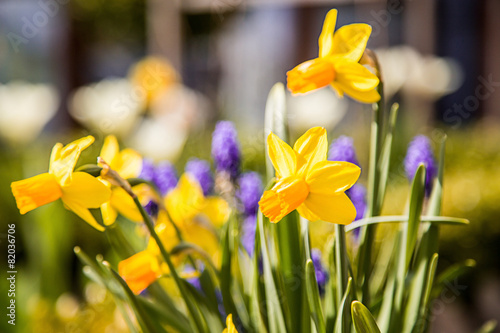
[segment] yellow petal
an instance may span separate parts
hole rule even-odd
[[[381,97],[376,88],[368,91],[359,91],[351,88],[347,86],[342,86],[342,90],[348,95],[359,102],[368,104],[375,103],[379,101]]]
[[[194,219],[190,220],[183,224],[182,232],[182,236],[185,241],[191,243],[198,245],[216,261],[215,257],[218,252],[219,246],[220,246],[219,241],[215,232],[213,229],[205,227],[202,223],[197,223],[199,222]]]
[[[143,222],[142,216],[133,199],[123,188],[119,187],[113,187],[110,202],[113,208],[115,209],[122,215],[128,219],[135,222]]]
[[[348,93],[347,89],[365,92],[373,89],[377,87],[379,83],[378,77],[363,66],[359,63],[355,63],[342,61],[335,64],[336,73],[337,75],[335,81],[337,82],[341,89]]]
[[[340,224],[348,224],[352,222],[356,216],[356,209],[345,193],[341,193],[334,195],[327,195],[312,193],[311,192],[304,203],[304,204],[311,212],[322,220],[328,222]]]
[[[312,167],[317,163],[326,160],[328,146],[326,129],[322,127],[315,127],[310,129],[295,142],[293,149],[302,157],[299,161],[304,164],[296,166],[299,170],[299,174],[307,174]]]
[[[306,178],[306,182],[308,183],[310,192],[313,193],[331,195],[343,192],[353,186],[360,176],[361,169],[354,164],[348,162],[332,161],[323,161],[313,166],[311,171]]]
[[[165,198],[165,206],[175,223],[180,224],[185,220],[190,219],[200,212],[201,208],[203,208],[204,200],[203,191],[198,182],[193,179],[187,174],[183,174],[180,178],[176,188],[170,191]]]
[[[217,197],[208,197],[205,201],[205,205],[200,213],[206,216],[213,226],[220,227],[228,220],[230,212],[231,211],[228,204],[224,199]]]
[[[324,21],[322,31],[319,38],[318,42],[319,46],[319,57],[324,57],[330,54],[332,50],[333,44],[334,31],[336,23],[337,17],[337,10],[332,8],[327,14]]]
[[[313,222],[316,221],[320,220],[321,219],[317,216],[306,207],[304,203],[297,208],[298,213],[303,217],[308,220]]]
[[[87,208],[74,201],[69,198],[65,198],[67,199],[62,199],[64,205],[67,209],[72,211],[94,228],[99,231],[104,231],[105,229],[103,226],[98,223],[90,212]]]
[[[232,319],[232,314],[229,314],[226,319],[226,328],[224,329],[222,333],[238,333]]]
[[[101,205],[101,212],[104,224],[108,226],[114,223],[116,220],[118,214],[117,212],[112,206],[110,202],[106,202]]]
[[[71,180],[73,170],[82,151],[92,144],[94,141],[94,137],[88,136],[83,138],[76,140],[61,148],[60,144],[56,144],[53,149],[51,156],[51,162],[49,166],[49,172],[55,175],[61,186],[67,185]]]
[[[86,208],[98,208],[105,202],[110,201],[111,192],[109,188],[97,179],[87,173],[81,172],[75,172],[72,176],[72,181],[67,185],[62,187],[62,198],[64,202],[69,201]]]
[[[53,174],[45,173],[22,180],[13,182],[11,185],[12,192],[15,198],[17,206],[21,214],[24,214],[36,208],[59,199],[62,195],[61,188]]]
[[[268,147],[268,154],[276,171],[276,176],[278,179],[288,177],[292,175],[296,172],[297,160],[296,154],[292,148],[277,136],[271,132],[268,137],[267,141]]]
[[[287,88],[294,94],[303,94],[326,86],[335,80],[335,70],[334,63],[327,58],[314,58],[316,59],[309,60],[300,64],[291,70],[287,72]]]
[[[332,46],[329,54],[357,63],[363,54],[372,29],[368,24],[351,24],[343,26],[336,31],[333,37]]]
[[[157,224],[155,227],[155,231],[159,237],[166,250],[169,251],[176,245],[179,243],[179,239],[177,233],[173,224],[169,221],[165,212],[161,210],[158,215]],[[150,239],[147,249],[151,252],[160,255],[159,249],[156,243],[153,239]]]
[[[142,167],[142,158],[140,154],[134,150],[128,148],[121,151],[116,157],[111,166],[113,169],[119,173],[119,175],[126,179],[136,177],[138,177],[141,171]]]
[[[119,145],[117,139],[114,135],[108,135],[104,140],[103,144],[101,149],[100,156],[105,161],[113,168],[113,162],[115,158],[119,152]]]
[[[307,197],[309,193],[308,185],[303,178],[293,177],[284,178],[277,182],[275,186],[271,190],[265,191],[259,203],[260,209],[265,216],[269,218],[271,222],[276,223],[280,221],[283,217],[291,212],[301,205]]]
[[[146,250],[138,253],[118,263],[118,272],[127,283],[129,287],[135,294],[139,294],[157,279],[161,276],[160,264],[157,256]]]

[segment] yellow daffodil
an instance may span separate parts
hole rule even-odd
[[[100,154],[100,157],[107,162],[111,169],[117,172],[124,179],[137,177],[140,174],[142,166],[142,158],[140,154],[133,150],[128,148],[120,151],[117,139],[114,135],[110,135],[105,138]],[[101,209],[102,214],[105,225],[111,225],[116,220],[118,213],[133,221],[137,222],[142,221],[142,217],[132,198],[122,187],[114,186],[107,181],[101,178],[102,182],[111,189],[111,197],[109,201],[102,204]],[[144,188],[147,185],[139,185]]]
[[[120,275],[127,283],[130,289],[136,294],[138,294],[148,287],[152,283],[158,279],[162,274],[162,272],[159,258],[156,254],[149,252],[151,251],[144,250],[126,259],[119,262],[118,267],[118,271]]]
[[[372,28],[366,24],[352,24],[341,27],[334,33],[338,10],[332,9],[327,14],[319,40],[319,57],[302,63],[287,72],[287,87],[294,94],[306,93],[329,85],[342,97],[344,93],[357,100],[364,103],[375,103],[381,98],[376,89],[379,83],[379,78],[358,62],[363,55]]]
[[[223,331],[222,333],[238,333],[232,319],[232,314],[229,314],[226,319],[226,326],[227,326]]]
[[[311,221],[321,220],[339,224],[348,224],[352,222],[356,215],[355,207],[344,192],[356,182],[360,174],[360,168],[352,163],[333,161],[327,161],[327,150],[328,146],[326,130],[320,127],[316,127],[309,130],[295,142],[293,149],[273,133],[268,136],[268,153],[275,169],[277,181],[271,190],[265,191],[259,203],[262,213],[274,223],[278,222],[286,215],[296,209],[300,215]]]
[[[11,185],[12,191],[21,214],[24,214],[36,208],[61,198],[65,207],[75,213],[88,223],[99,231],[105,230],[95,219],[90,212],[88,208],[99,208],[100,205],[109,200],[110,196],[110,190],[101,182],[89,174],[82,172],[72,172],[82,151],[92,144],[95,139],[91,136],[87,136],[71,143],[63,147],[62,143],[57,143],[53,148],[51,153],[48,173],[44,173],[24,180],[13,182]]]
[[[131,70],[129,75],[131,82],[141,90],[145,94],[148,105],[155,101],[164,91],[179,81],[179,78],[177,73],[170,63],[166,60],[159,57],[147,57],[137,63]]]

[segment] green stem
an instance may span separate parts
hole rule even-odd
[[[368,175],[368,194],[367,211],[364,217],[371,217],[380,215],[381,205],[377,205],[380,174],[378,167],[382,143],[384,115],[383,108],[383,82],[379,83],[378,90],[381,96],[381,100],[376,104],[374,104],[373,113],[373,118],[371,128],[370,151],[370,155]],[[362,285],[362,303],[369,305],[370,290],[369,289],[369,281],[372,269],[371,256],[376,229],[376,225],[367,225],[361,229],[360,242],[358,256],[358,262],[357,281]]]
[[[200,315],[197,308],[194,304],[192,300],[186,290],[181,280],[176,271],[175,267],[172,262],[169,254],[154,229],[153,223],[151,219],[147,213],[142,206],[137,196],[133,196],[133,199],[142,216],[146,226],[157,245],[164,260],[167,264],[169,268],[171,276],[172,276],[185,302],[192,319],[196,327],[198,332],[204,332],[208,331],[205,320]]]
[[[336,290],[336,296],[337,304],[341,304],[344,294],[347,289],[348,279],[348,259],[346,247],[346,242],[344,225],[335,225],[335,252],[336,274],[337,287]],[[348,321],[347,312],[344,312],[342,320],[344,321],[344,325],[341,326],[347,330],[348,325]]]

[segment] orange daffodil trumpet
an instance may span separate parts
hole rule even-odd
[[[287,87],[294,94],[301,94],[330,85],[341,97],[345,94],[362,103],[373,103],[381,99],[377,89],[379,78],[359,63],[365,50],[372,28],[366,24],[352,24],[343,26],[334,33],[338,10],[332,9],[327,14],[319,40],[319,54],[318,58],[306,61],[287,72]]]
[[[98,223],[90,212],[88,208],[97,208],[110,199],[111,192],[107,186],[89,174],[84,172],[72,172],[82,151],[91,145],[94,141],[93,136],[88,136],[72,142],[64,147],[61,143],[57,143],[53,148],[51,153],[48,173],[44,173],[21,181],[16,181],[11,184],[12,191],[21,214],[24,214],[36,208],[56,200],[60,198],[67,209],[71,210],[97,230],[103,231],[104,227]]]
[[[316,127],[309,130],[296,141],[293,149],[273,133],[269,135],[267,140],[269,156],[276,171],[276,183],[270,190],[265,191],[259,203],[261,212],[274,223],[278,222],[285,216],[296,209],[300,215],[311,221],[321,220],[339,224],[348,224],[352,222],[356,215],[355,207],[344,192],[355,184],[360,174],[360,168],[352,163],[335,161],[327,161],[327,152],[328,146],[326,130],[321,127]]]

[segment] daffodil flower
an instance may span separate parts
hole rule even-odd
[[[366,24],[352,24],[341,27],[334,34],[338,10],[332,9],[327,14],[319,40],[319,57],[302,63],[287,72],[287,87],[294,94],[301,94],[330,85],[341,97],[345,94],[363,103],[375,103],[381,98],[376,89],[379,83],[379,78],[358,62],[363,55],[372,28]]]
[[[227,326],[223,331],[222,333],[238,333],[232,319],[232,314],[229,314],[226,319],[226,326]]]
[[[355,207],[344,192],[356,182],[360,174],[360,168],[352,163],[333,161],[327,161],[327,150],[328,146],[326,130],[320,127],[316,127],[309,130],[295,142],[293,149],[273,133],[268,136],[268,153],[276,172],[276,183],[271,190],[265,191],[259,203],[261,211],[272,222],[277,223],[286,215],[296,209],[300,215],[311,221],[321,220],[339,224],[348,224],[352,222],[356,215]]]
[[[105,138],[100,154],[100,157],[109,164],[110,168],[117,172],[122,178],[127,179],[139,176],[142,166],[142,158],[140,154],[133,150],[128,148],[120,151],[117,139],[114,135],[110,135]],[[107,187],[111,189],[111,195],[110,200],[101,205],[101,211],[105,225],[111,225],[116,220],[118,213],[133,221],[139,222],[142,221],[142,217],[133,200],[127,192],[122,187],[114,186],[109,182],[101,178],[101,180]]]
[[[62,143],[57,143],[53,148],[50,158],[49,171],[45,173],[24,180],[13,182],[11,185],[12,191],[21,214],[24,214],[36,208],[56,200],[60,198],[67,209],[71,210],[96,229],[100,231],[104,231],[104,227],[97,222],[90,212],[88,208],[99,208],[100,205],[109,200],[111,192],[104,184],[92,176],[84,172],[72,172],[82,151],[92,144],[95,139],[91,136],[87,136],[71,143],[63,147]]]
[[[173,221],[179,230],[184,241],[197,245],[209,255],[216,264],[219,260],[219,241],[214,229],[221,226],[229,217],[230,209],[226,201],[221,198],[213,196],[205,197],[200,184],[185,173],[180,179],[176,187],[168,193],[163,202]],[[139,293],[161,276],[169,273],[169,269],[162,259],[160,251],[155,241],[151,238],[146,249],[129,258],[119,262],[119,272],[134,293]],[[165,210],[159,210],[155,231],[167,251],[171,251],[180,241],[176,230]],[[172,261],[176,267],[182,262],[182,257],[174,256]]]

